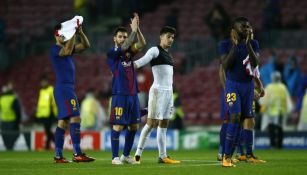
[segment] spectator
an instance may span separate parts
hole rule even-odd
[[[39,91],[39,95],[37,104],[36,113],[35,118],[36,116],[36,121],[42,124],[43,124],[45,134],[47,138],[46,137],[45,144],[45,149],[49,151],[50,147],[51,142],[55,143],[54,135],[51,130],[52,126],[53,122],[54,123],[57,116],[57,109],[55,101],[53,94],[53,90],[54,90],[53,86],[49,84],[49,80],[48,80],[47,76],[43,75],[40,79],[40,84],[41,88]]]
[[[172,8],[170,13],[167,17],[166,15],[165,21],[165,25],[168,26],[172,27],[176,29],[178,29],[178,14],[179,12],[177,8]],[[176,35],[178,36],[178,32]]]
[[[299,84],[301,73],[296,56],[295,57],[294,55],[289,58],[287,63],[284,68],[283,75],[284,79],[290,94],[293,97],[297,97],[298,86]]]
[[[266,0],[266,3],[263,12],[263,28],[264,30],[277,29],[281,27],[282,26],[281,21],[281,12],[279,0]]]
[[[216,40],[221,40],[227,37],[229,32],[230,22],[230,18],[221,4],[217,3],[215,3],[213,7],[210,12],[209,12],[205,18],[206,24],[209,26],[211,34]]]
[[[288,91],[286,86],[282,83],[281,78],[281,74],[277,71],[272,73],[271,78],[273,83],[268,84],[265,90],[265,95],[260,101],[261,107],[261,111],[264,113],[262,122],[262,131],[268,127],[270,138],[271,146],[275,148],[282,148],[283,133],[283,129],[286,124],[287,115],[291,112],[293,107],[291,99]]]
[[[174,88],[173,97],[174,105],[172,113],[172,116],[170,120],[169,128],[174,129],[182,130],[184,129],[183,120],[185,114],[184,113],[182,106],[180,97],[176,89],[177,88]]]
[[[260,69],[261,79],[263,83],[264,87],[266,87],[270,82],[271,84],[271,79],[270,77],[272,73],[276,70],[276,58],[277,60],[276,53],[273,51],[271,51],[270,56],[267,63],[261,66]]]
[[[307,92],[306,90],[302,103],[302,108],[301,108],[299,121],[297,129],[299,131],[307,131]]]
[[[104,110],[92,89],[89,89],[86,94],[85,99],[82,101],[81,106],[81,129],[84,130],[94,130],[98,131],[102,129],[103,125],[106,120],[107,116]]]
[[[2,87],[2,93],[0,97],[0,106],[1,126],[1,130],[4,144],[7,150],[12,150],[17,139],[19,135],[19,126],[21,118],[21,108],[19,100],[16,94],[14,93],[13,89],[13,85],[10,81],[8,84]]]

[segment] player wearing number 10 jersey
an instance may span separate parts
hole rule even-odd
[[[130,156],[130,152],[133,145],[135,135],[138,128],[138,124],[140,121],[140,107],[139,100],[137,95],[138,91],[137,81],[132,58],[136,54],[145,46],[145,40],[139,28],[139,18],[137,14],[134,14],[134,18],[131,21],[130,26],[132,31],[128,38],[128,33],[126,29],[122,27],[118,27],[115,31],[114,36],[114,40],[115,46],[109,50],[107,54],[108,64],[113,74],[112,91],[112,97],[110,119],[110,123],[112,126],[111,136],[112,156],[112,164],[119,165],[124,163],[131,164],[135,163],[134,159]],[[123,155],[119,158],[118,151],[119,153],[119,139],[120,133],[127,125]],[[138,39],[139,42],[133,43],[135,35]]]

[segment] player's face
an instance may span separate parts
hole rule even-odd
[[[57,36],[55,36],[57,42],[58,42],[63,45],[65,45],[66,42],[65,42],[63,37]]]
[[[242,21],[244,22],[240,22],[236,23],[235,28],[235,29],[237,32],[240,38],[244,38],[243,39],[247,37],[248,33],[248,31],[252,29],[252,27],[248,21]]]
[[[175,35],[171,33],[164,33],[166,34],[162,34],[160,37],[160,39],[161,45],[167,48],[171,47],[174,41]]]
[[[125,41],[128,36],[127,32],[119,32],[115,35],[117,36],[114,36],[114,41],[116,46],[121,47],[121,46]]]

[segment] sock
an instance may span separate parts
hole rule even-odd
[[[252,155],[253,139],[253,131],[251,130],[244,129],[243,134],[244,132],[244,137],[246,149],[246,155],[250,155],[248,156]]]
[[[62,150],[63,152],[64,138],[65,130],[59,127],[57,127],[55,133],[55,156],[58,157],[62,158],[63,157]]]
[[[70,134],[73,146],[74,152],[75,155],[79,155],[82,154],[80,146],[80,123],[70,123]]]
[[[135,135],[137,131],[135,130],[128,130],[127,128],[125,138],[125,143],[123,153],[124,156],[129,156],[134,142]]]
[[[159,153],[159,157],[163,159],[163,158],[167,157],[166,150],[166,134],[167,128],[162,128],[159,126],[158,125],[157,134],[157,140]]]
[[[144,150],[146,141],[150,135],[151,134],[152,128],[148,127],[150,126],[146,124],[143,128],[141,132],[141,133],[138,144],[136,153],[134,154],[137,155],[141,156],[143,151]]]
[[[111,134],[111,139],[112,155],[112,159],[116,158],[114,157],[120,157],[118,156],[119,148],[119,140],[120,132],[116,131],[112,129]]]
[[[225,155],[230,156],[231,156],[234,150],[234,145],[237,133],[236,133],[238,129],[238,124],[236,123],[229,123],[227,128],[225,144]]]
[[[244,142],[244,137],[242,136],[244,136],[243,132],[243,128],[241,128],[239,132],[239,137],[237,147],[237,155],[244,155],[244,146],[243,148]]]
[[[228,123],[223,123],[220,130],[220,143],[219,150],[219,154],[224,155],[225,151],[225,145],[224,147],[225,143],[226,135],[227,127]]]

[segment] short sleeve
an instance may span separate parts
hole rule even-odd
[[[219,53],[220,57],[222,55],[228,54],[229,52],[229,46],[228,48],[229,44],[227,42],[223,41],[219,43]]]

